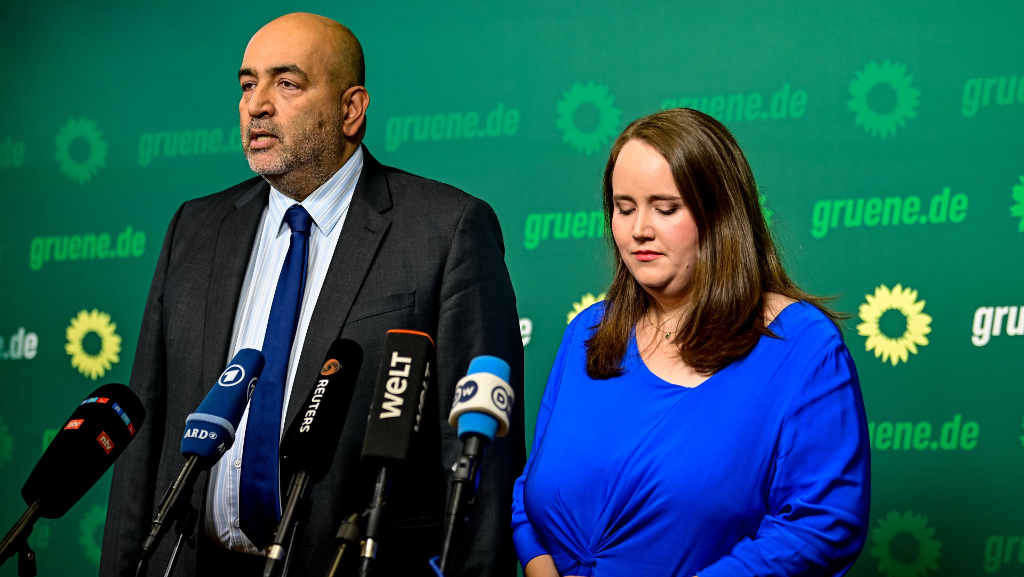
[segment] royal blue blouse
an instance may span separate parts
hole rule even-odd
[[[548,380],[537,418],[534,444],[524,472],[515,483],[513,510],[514,541],[523,566],[538,555],[551,554],[561,576],[656,577],[820,576],[845,574],[863,546],[868,523],[869,491],[869,453],[865,414],[854,364],[837,328],[815,306],[799,301],[782,310],[768,328],[779,338],[763,336],[747,356],[726,366],[696,388],[686,388],[664,381],[647,369],[631,336],[620,377],[596,381],[585,374],[585,342],[605,311],[601,302],[580,313],[567,328]]]

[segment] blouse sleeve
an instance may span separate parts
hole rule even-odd
[[[725,556],[698,573],[699,577],[843,575],[849,569],[863,546],[867,529],[870,490],[869,447],[865,414],[856,372],[850,354],[836,333],[803,372],[802,387],[785,412],[769,492],[770,507],[753,538],[745,537]]]
[[[523,472],[515,481],[513,494],[512,517],[513,541],[520,561],[524,568],[532,558],[548,553],[541,542],[525,511],[524,498],[524,489],[527,473],[531,468],[533,461],[543,440],[565,368],[568,351],[574,346],[580,345],[573,337],[577,327],[590,310],[577,315],[565,332],[547,381],[535,422],[535,431],[532,446]]]

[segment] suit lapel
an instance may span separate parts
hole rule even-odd
[[[216,380],[226,364],[233,323],[247,266],[250,258],[255,237],[263,210],[267,203],[269,185],[261,179],[253,187],[241,195],[230,207],[219,223],[211,277],[211,285],[207,292],[210,296],[206,304],[203,346],[203,382],[206,387]]]
[[[292,422],[312,387],[330,345],[339,334],[357,295],[376,256],[377,250],[391,223],[390,216],[386,214],[391,206],[391,197],[382,168],[364,147],[364,165],[336,247],[309,324],[292,388],[285,423]]]

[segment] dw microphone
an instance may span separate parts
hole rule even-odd
[[[272,577],[286,556],[285,544],[292,529],[297,511],[305,497],[308,487],[325,475],[330,465],[344,425],[362,361],[362,348],[356,343],[347,339],[337,339],[332,343],[315,385],[307,397],[302,409],[289,426],[280,445],[282,469],[292,472],[291,481],[282,515],[267,553],[263,577]]]
[[[453,404],[448,422],[457,429],[459,438],[463,441],[463,451],[453,467],[445,520],[445,532],[440,564],[441,573],[446,570],[460,513],[475,480],[480,457],[485,446],[497,436],[502,437],[508,433],[512,408],[514,401],[514,393],[508,382],[510,378],[510,366],[502,359],[492,356],[478,356],[471,360],[466,376],[460,380],[456,386]]]
[[[237,427],[265,361],[263,354],[256,349],[241,349],[232,359],[215,384],[196,410],[187,416],[185,430],[181,443],[181,452],[187,458],[176,479],[163,495],[160,504],[152,521],[150,530],[143,543],[136,574],[140,576],[145,573],[146,565],[155,548],[172,521],[179,517],[182,497],[190,493],[199,473],[211,467],[233,443]]]
[[[362,454],[363,460],[377,466],[378,470],[366,528],[365,539],[361,555],[360,576],[369,576],[377,553],[379,534],[386,496],[389,490],[388,470],[408,460],[414,436],[418,431],[430,378],[430,368],[434,344],[430,336],[423,332],[407,330],[391,330],[386,333],[384,355],[368,419]]]

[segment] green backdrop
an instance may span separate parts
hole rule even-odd
[[[529,428],[567,318],[605,290],[609,263],[599,220],[601,172],[610,142],[629,120],[664,107],[692,106],[713,114],[734,130],[754,169],[770,221],[794,277],[810,292],[838,297],[834,306],[853,315],[843,329],[860,374],[872,432],[873,484],[871,534],[853,576],[1024,575],[1024,269],[1024,49],[1021,44],[1022,3],[929,1],[833,3],[671,2],[644,5],[603,1],[556,6],[534,1],[487,5],[472,1],[343,4],[318,0],[295,6],[260,0],[253,2],[48,3],[6,2],[0,8],[4,113],[0,125],[0,183],[3,187],[0,256],[4,278],[0,316],[0,458],[2,523],[13,523],[23,509],[19,489],[47,441],[82,396],[102,382],[127,381],[146,293],[165,227],[179,202],[219,190],[251,176],[238,144],[236,71],[247,39],[261,24],[285,11],[307,9],[349,24],[364,43],[371,97],[367,145],[381,161],[461,187],[491,203],[500,217],[526,345],[526,410]],[[109,481],[107,477],[63,518],[39,523],[33,536],[42,575],[95,574]],[[13,561],[0,574],[15,575]]]

